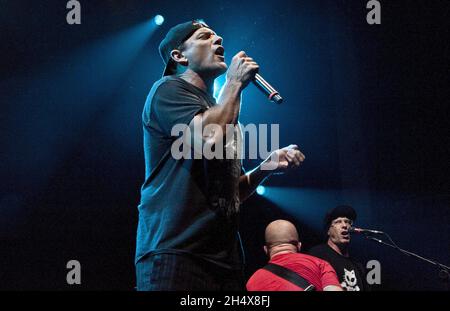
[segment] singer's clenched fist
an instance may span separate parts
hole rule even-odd
[[[300,151],[297,145],[291,145],[275,151],[263,162],[263,169],[272,170],[276,173],[282,173],[287,170],[293,168],[298,168],[302,164],[305,159],[305,155]]]
[[[244,51],[240,51],[233,57],[230,65],[227,72],[227,80],[231,82],[238,82],[242,83],[242,89],[246,87],[254,78],[259,69],[259,65],[250,57],[247,56]]]

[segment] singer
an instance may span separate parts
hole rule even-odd
[[[349,231],[357,216],[356,212],[351,206],[345,205],[340,205],[329,211],[324,218],[324,227],[327,234],[327,243],[313,247],[309,252],[310,255],[315,256],[324,260],[328,261],[335,270],[341,283],[342,288],[347,291],[362,291],[369,290],[369,286],[366,279],[366,271],[363,265],[350,256],[349,247],[351,238]]]
[[[300,166],[305,157],[294,144],[273,152],[279,160],[275,161],[270,157],[262,163],[274,162],[274,170],[262,170],[261,165],[245,174],[239,159],[174,159],[171,153],[171,145],[176,138],[171,135],[171,130],[175,125],[184,124],[190,126],[215,124],[224,129],[227,124],[238,125],[242,91],[254,80],[260,66],[242,50],[232,58],[229,66],[225,63],[223,39],[202,21],[190,21],[171,28],[159,46],[159,51],[165,65],[163,77],[154,84],[147,98],[142,115],[145,163],[145,180],[141,188],[135,262],[136,266],[137,290],[242,290],[246,288],[242,273],[243,257],[238,230],[240,203],[253,193],[257,186],[273,173],[280,173]],[[226,81],[222,94],[217,103],[213,96],[214,79],[226,72]],[[217,133],[193,138],[203,142],[223,143],[221,135]],[[237,150],[237,135],[241,135],[239,127],[233,127],[235,131],[232,141],[225,142]]]

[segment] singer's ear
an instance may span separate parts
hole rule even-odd
[[[267,246],[265,244],[263,248],[266,255],[269,255]]]
[[[186,66],[188,65],[188,61],[184,54],[179,50],[177,49],[173,49],[175,50],[172,50],[170,55],[172,59],[173,60],[178,64],[183,65],[181,66]]]

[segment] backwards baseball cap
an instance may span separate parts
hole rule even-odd
[[[176,25],[169,30],[165,37],[161,42],[159,46],[159,52],[164,62],[165,66],[163,76],[175,74],[176,70],[176,63],[171,57],[171,51],[178,48],[197,30],[203,27],[210,28],[203,20],[194,20],[190,21]]]
[[[324,224],[326,232],[330,226],[332,221],[340,217],[345,217],[353,221],[353,222],[356,220],[357,216],[356,212],[351,206],[345,205],[340,205],[328,211],[324,219]]]

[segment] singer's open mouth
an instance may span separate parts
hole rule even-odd
[[[216,49],[215,54],[223,57],[225,52],[225,49],[221,46],[220,46]]]

